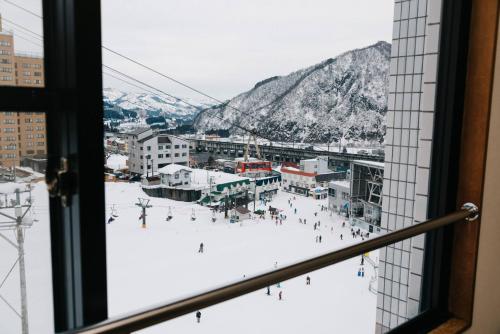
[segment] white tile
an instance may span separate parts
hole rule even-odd
[[[390,311],[391,299],[391,297],[387,295],[385,295],[384,298],[384,304],[383,309],[387,311]],[[386,291],[387,287],[391,286],[390,285],[390,281],[386,279],[385,281],[384,279],[384,291]]]
[[[408,130],[410,126],[410,117],[411,113],[409,112],[403,112],[402,123],[402,128],[406,129],[405,132],[406,132],[408,137],[407,140],[404,145],[408,145],[407,143],[409,139],[408,140],[409,136]],[[402,143],[403,141],[403,133],[402,135]]]
[[[406,192],[406,198],[409,199],[413,199],[414,197],[414,184],[412,183],[407,183]]]
[[[429,169],[419,168],[417,168],[416,173],[416,193],[419,194],[424,195],[428,195],[429,187]]]
[[[410,131],[409,129],[410,134],[409,139],[409,146],[416,147],[417,147],[418,139],[418,130],[411,129]]]
[[[419,1],[418,8],[418,16],[422,16],[420,17],[426,16],[426,7],[427,1]]]
[[[402,284],[408,284],[408,277],[409,273],[408,269],[404,268],[401,268],[400,280]]]
[[[424,83],[427,82],[436,82],[437,80],[437,71],[438,55],[436,54],[432,54],[430,55],[426,55],[424,58],[423,75],[423,79]]]
[[[394,20],[398,20],[402,17],[400,15],[401,13],[401,3],[395,3],[394,6],[394,11],[393,18]]]
[[[390,61],[390,74],[392,75],[397,74],[397,60],[399,59],[395,58],[391,58]]]
[[[381,322],[382,324],[382,315],[383,311],[381,309],[377,309],[376,312],[376,322],[380,324]],[[381,298],[383,298],[382,295],[377,295],[379,296],[377,297],[381,296]]]
[[[423,234],[421,234],[417,236],[410,239],[412,247],[415,247],[424,248],[425,240],[425,235]]]
[[[389,285],[390,283],[390,281],[388,280],[392,280],[392,270],[393,266],[390,262],[389,264],[389,257],[388,259],[388,263],[386,263],[385,278],[386,276],[386,284]],[[392,248],[387,248],[387,254],[389,254],[389,252],[391,249]],[[392,263],[392,258],[391,261]]]
[[[403,216],[404,214],[404,210],[405,208],[404,203],[404,199],[398,199],[397,202],[397,213],[399,216]],[[398,217],[397,216],[396,219],[396,223],[398,219]],[[397,225],[396,224],[395,229],[397,229]]]
[[[416,34],[420,36],[424,35],[425,33],[425,27],[426,19],[424,18],[418,18],[417,21],[417,29]]]
[[[388,110],[394,110],[395,102],[395,94],[393,93],[389,93],[388,100]],[[393,116],[391,112],[388,112],[387,115],[388,118]],[[387,122],[388,125],[391,125],[392,123]]]
[[[409,148],[407,147],[401,147],[400,152],[400,162],[405,164],[408,163]]]
[[[399,170],[399,180],[402,181],[407,181],[407,165],[405,164],[401,164]],[[399,197],[404,197],[404,196],[406,189],[406,182],[399,182],[399,189],[398,191]]]
[[[416,35],[416,31],[417,19],[415,18],[411,18],[413,19],[409,19],[408,28],[408,37],[412,37]],[[408,54],[412,54],[414,53],[410,53]]]
[[[410,128],[416,130],[418,130],[419,116],[419,111],[415,111],[420,109],[418,104],[413,110],[415,110],[411,112],[410,124]],[[415,101],[417,101],[420,94],[413,94],[412,100]]]
[[[423,257],[423,251],[413,248],[410,255],[410,273],[419,274],[417,275],[422,275]]]
[[[395,298],[391,298],[391,313],[393,313],[397,314],[398,312],[398,302],[399,300]],[[394,296],[400,295],[399,294],[399,290],[398,283],[394,282],[392,284],[392,291],[391,295]]]
[[[399,92],[403,92],[404,90],[404,75],[399,75],[397,76],[396,91]],[[400,59],[404,61],[404,58],[400,58]],[[404,72],[404,69],[403,70]]]
[[[415,57],[414,68],[414,72],[417,73],[422,73],[423,69],[423,56],[421,55],[416,55]]]
[[[400,145],[401,139],[401,129],[394,129],[393,132],[393,141],[395,144],[396,145]],[[402,113],[397,113],[400,114]]]
[[[394,128],[401,128],[402,120],[402,112],[400,111],[395,111],[394,116]],[[399,145],[399,141],[398,141],[394,143],[397,145]]]
[[[404,39],[400,39],[399,48],[399,56],[406,56],[407,54],[407,40],[406,38]],[[406,22],[408,21],[403,21]],[[401,33],[402,35],[402,32]]]
[[[407,305],[407,316],[408,318],[412,318],[419,314],[418,313],[419,303],[413,300],[409,299]]]
[[[400,296],[399,298],[404,300],[406,301],[408,297],[407,292],[408,294],[408,289],[407,285],[400,284]],[[406,313],[406,302],[401,301],[400,303],[404,304],[404,307]]]
[[[413,216],[413,205],[414,201],[412,200],[405,200],[405,215],[408,216]]]
[[[400,265],[402,260],[402,251],[399,249],[395,249],[394,252],[394,263]],[[400,273],[400,267],[396,266],[394,266],[393,269],[393,280],[395,281],[399,281]],[[397,222],[403,220],[398,217]],[[401,226],[403,225],[402,223]]]
[[[407,37],[408,29],[408,20],[403,20],[401,21],[400,22],[400,32],[399,37],[401,38],[405,38]]]
[[[392,231],[395,230],[395,223],[396,219],[395,212],[394,212],[390,214],[389,213],[388,222],[388,230]],[[396,203],[396,201],[397,200],[393,199],[393,202]],[[394,204],[393,207],[396,208],[396,204]],[[391,260],[392,262],[392,257]]]
[[[388,161],[392,161],[392,146],[390,146],[391,142],[387,142],[385,148],[384,147],[385,156],[385,160]]]
[[[398,323],[398,318],[396,314],[391,313],[390,324],[390,328],[393,329],[393,328],[397,327]]]
[[[398,314],[401,318],[399,319],[403,319],[405,318],[402,318],[406,316],[406,302],[400,301],[399,300]]]
[[[433,138],[433,134],[434,114],[432,113],[420,113],[419,126],[420,130],[419,133],[420,139],[431,139]]]
[[[418,37],[416,38],[415,49],[415,54],[418,55],[422,55],[424,52],[424,37]]]
[[[377,294],[377,307],[382,308],[383,306],[383,295],[381,294]],[[377,310],[377,315],[379,312],[379,310]]]
[[[405,70],[406,68],[406,73],[409,74],[413,73],[414,63],[414,58],[416,58],[412,56],[408,56],[407,58],[406,56],[406,63]]]
[[[438,24],[427,24],[426,34],[425,45],[425,53],[437,53],[439,49],[439,35],[440,25]]]
[[[398,146],[394,146],[393,149],[393,154],[392,161],[395,162],[399,163],[400,161],[400,149],[402,149]],[[393,177],[396,178],[397,178],[397,176]]]
[[[405,76],[404,85],[404,92],[407,93],[408,93],[412,91],[412,87],[413,77],[412,75],[407,75]],[[406,57],[409,58],[413,58],[411,57]]]
[[[411,110],[411,93],[405,93],[404,96],[403,110],[407,111]]]
[[[397,77],[395,76],[390,76],[389,79],[389,91],[391,92],[395,92],[396,90],[396,85]]]
[[[402,251],[401,262],[401,266],[404,268],[409,268],[409,263],[410,253],[406,251]]]
[[[414,219],[419,221],[423,221],[427,219],[427,196],[415,195],[415,199],[414,206],[413,215]]]
[[[392,197],[396,197],[397,195],[397,188],[398,182],[395,180],[391,180],[390,185],[390,196]],[[394,168],[393,170],[398,170],[398,168]]]
[[[407,239],[403,240],[403,250],[404,250],[409,252],[411,247],[411,243],[410,239]]]
[[[384,196],[390,195],[389,194],[389,189],[390,181],[388,179],[384,179],[383,182],[383,186],[382,191]]]
[[[399,46],[399,42],[398,40],[394,40],[392,41],[391,52],[391,57],[396,57],[398,56]],[[399,30],[395,30],[393,34],[396,34],[396,32],[398,36],[394,35],[393,38],[398,38],[399,36]],[[394,24],[394,29],[396,29],[396,25],[400,25],[398,24],[400,23],[396,22]]]
[[[409,15],[410,18],[414,18],[418,16],[418,1],[416,0],[410,0],[410,4]]]
[[[395,110],[402,110],[403,102],[403,94],[401,93],[397,93],[396,96]]]
[[[409,16],[409,2],[407,1],[403,1],[401,7],[401,19],[407,19]]]
[[[424,111],[434,111],[435,109],[435,92],[436,84],[424,83],[422,89],[423,87],[423,91],[421,103],[421,110]]]
[[[422,87],[421,83],[422,75],[418,74],[414,74],[416,75],[413,75],[412,90],[414,92],[418,92],[418,93],[422,91]],[[417,103],[417,106],[412,108],[413,110],[418,109],[418,105]],[[418,101],[416,102],[418,103]]]
[[[442,0],[428,0],[427,17],[427,22],[430,23],[439,23],[441,20],[441,6]]]
[[[383,320],[382,324],[385,326],[389,327],[390,317],[390,313],[385,311],[383,313]]]
[[[396,212],[396,202],[395,198],[391,197],[389,200],[389,210],[388,210],[390,214],[395,214]],[[388,228],[389,230],[393,230],[394,228],[392,224],[391,226],[391,219],[392,215],[389,215],[389,223]],[[392,192],[392,187],[391,190]]]
[[[417,275],[410,273],[409,280],[409,297],[418,300],[420,300],[420,291],[421,291],[420,287],[421,281],[421,277]]]
[[[401,55],[398,59],[398,74],[400,74],[400,75],[405,73],[406,63],[406,57],[402,56]]]
[[[419,145],[417,156],[417,164],[418,166],[430,168],[431,152],[431,143],[430,141],[426,141],[420,140],[418,145]]]
[[[415,54],[415,50],[416,38],[414,37],[409,37],[407,41],[407,48],[406,55],[409,56],[414,56]]]

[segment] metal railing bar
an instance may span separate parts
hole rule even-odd
[[[477,207],[465,206],[462,209],[439,218],[429,220],[412,226],[388,233],[342,249],[337,250],[272,271],[268,272],[190,297],[153,307],[116,318],[109,319],[103,322],[74,331],[71,333],[98,334],[103,333],[112,334],[126,334],[152,326],[195,311],[241,296],[280,282],[318,270],[363,254],[395,243],[445,226],[460,221],[469,221],[473,218],[477,218],[478,212]]]

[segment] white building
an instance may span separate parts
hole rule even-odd
[[[328,157],[324,156],[318,156],[318,157],[311,159],[300,160],[300,170],[304,171],[304,172],[320,174],[329,173],[332,171],[328,169]]]
[[[161,184],[162,184],[168,187],[191,187],[191,176],[192,170],[189,168],[182,165],[174,164],[170,164],[163,167],[158,170],[161,180]]]
[[[350,198],[350,181],[346,180],[342,180],[340,181],[332,181],[329,183],[328,196],[328,207],[331,211],[347,216],[349,212]]]
[[[128,148],[129,156],[128,165],[131,174],[140,174],[153,175],[157,173],[160,168],[170,164],[189,165],[189,145],[188,141],[175,136],[163,134],[155,134],[152,129],[138,129],[128,134]]]

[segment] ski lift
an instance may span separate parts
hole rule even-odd
[[[216,221],[215,207],[212,211],[212,222],[215,223]]]
[[[191,220],[194,221],[196,220],[195,210],[194,208],[192,209]]]
[[[114,203],[111,208],[111,215],[113,218],[117,218],[119,217],[116,210],[115,205]]]
[[[167,216],[166,221],[170,221],[173,217],[170,205],[169,208]]]

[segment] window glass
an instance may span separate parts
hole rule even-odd
[[[0,255],[0,320],[0,333],[22,333],[27,331],[39,333],[53,333],[51,258],[48,194],[44,176],[47,160],[45,118],[45,113],[0,112]],[[41,119],[37,128],[27,125],[26,119]]]
[[[339,2],[266,1],[228,2],[165,1],[151,3],[146,13],[140,1],[103,1],[103,86],[107,167],[114,180],[106,183],[109,293],[110,316],[211,287],[302,258],[346,246],[426,219],[438,46],[423,42],[427,33],[439,40],[434,24],[439,23],[440,6],[427,9],[427,0]],[[370,298],[357,300],[370,310],[371,327],[383,332],[414,315],[414,308],[391,309],[390,315],[377,311],[376,298],[399,299],[410,304],[408,295],[376,290],[373,284],[357,283]],[[380,260],[395,267],[408,259],[394,250],[381,251]],[[140,153],[145,142],[153,154],[165,147],[165,157],[144,162]],[[416,280],[408,267],[393,280],[394,284]],[[404,243],[407,255],[423,250],[417,240],[414,247]],[[148,284],[136,286],[139,274],[148,276]],[[126,248],[137,235],[137,249]],[[189,181],[176,181],[182,172]],[[149,201],[143,215],[143,198]],[[136,37],[133,44],[123,35]],[[190,151],[170,151],[189,147]]]

